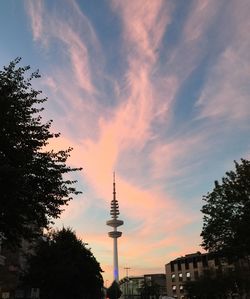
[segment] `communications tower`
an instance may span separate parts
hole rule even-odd
[[[115,172],[113,175],[113,198],[111,202],[111,207],[110,214],[112,219],[107,221],[106,224],[109,226],[113,227],[113,231],[112,231],[108,233],[109,237],[113,238],[113,270],[114,280],[118,282],[119,282],[119,273],[118,260],[118,256],[117,239],[122,236],[122,232],[118,231],[117,232],[117,227],[123,225],[123,221],[118,219],[119,211],[119,205],[117,200],[116,199],[115,179]]]

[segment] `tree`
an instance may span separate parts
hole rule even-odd
[[[144,282],[140,291],[142,299],[148,299],[152,297],[154,297],[159,298],[160,294],[160,285],[153,281],[148,281],[144,280]]]
[[[123,294],[122,293],[120,289],[119,284],[115,281],[113,281],[113,282],[109,288],[107,290],[107,297],[110,299],[116,299],[121,298],[119,297]]]
[[[226,172],[226,176],[222,178],[222,182],[215,181],[215,186],[212,192],[202,198],[206,202],[203,206],[201,211],[204,213],[203,221],[203,227],[201,235],[203,239],[202,246],[207,250],[220,252],[227,256],[241,258],[250,255],[250,161],[242,159],[240,164],[235,161],[235,171]]]
[[[34,253],[28,260],[28,268],[23,278],[24,285],[27,286],[40,289],[40,299],[92,299],[101,298],[102,294],[103,280],[101,273],[102,271],[99,264],[96,260],[91,251],[85,247],[85,243],[78,239],[72,230],[63,228],[61,231],[55,231],[50,234],[36,246]]]
[[[75,189],[74,184],[76,182],[65,178],[66,174],[79,170],[81,168],[72,168],[66,165],[67,158],[69,157],[72,147],[66,150],[56,151],[45,149],[51,139],[59,137],[59,134],[50,133],[51,121],[43,123],[40,113],[44,110],[40,105],[45,102],[48,98],[41,98],[41,92],[32,88],[31,81],[40,77],[38,71],[29,74],[30,66],[18,67],[21,58],[17,58],[0,72],[0,188],[1,192],[0,215],[0,231],[5,239],[5,243],[14,247],[20,245],[21,239],[31,239],[42,228],[48,228],[53,219],[58,217],[62,211],[62,207],[68,203],[71,199],[71,195],[80,193]]]
[[[250,286],[249,287],[250,280],[249,269],[243,267],[240,268],[236,266],[233,270],[229,268],[218,271],[218,269],[216,273],[214,269],[206,270],[197,280],[193,281],[187,281],[184,286],[188,296],[190,299],[194,298],[198,299],[229,298],[233,298],[233,295],[237,295],[241,298],[247,298],[245,294],[249,294]]]
[[[188,296],[190,299],[194,298],[199,299],[208,299],[227,298],[231,294],[234,289],[235,291],[235,287],[230,278],[227,274],[222,275],[222,271],[220,274],[216,274],[213,270],[209,269],[211,270],[205,270],[207,271],[195,281],[187,281],[184,286]]]

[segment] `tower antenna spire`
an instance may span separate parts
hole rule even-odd
[[[113,172],[113,200],[117,199],[116,198],[116,191],[115,186],[116,188],[115,183],[115,172]]]

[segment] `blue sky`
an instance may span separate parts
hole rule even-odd
[[[112,172],[116,170],[117,184],[117,194],[120,205],[121,218],[124,222],[123,235],[119,242],[120,277],[125,275],[124,267],[131,267],[131,275],[164,272],[164,264],[176,257],[199,250],[202,215],[200,211],[202,204],[202,196],[212,189],[214,180],[222,177],[226,171],[233,168],[233,160],[249,158],[250,142],[249,138],[250,116],[250,36],[250,2],[246,0],[205,0],[175,1],[171,0],[91,1],[64,0],[58,1],[26,1],[2,0],[0,6],[0,63],[1,67],[18,56],[22,57],[22,63],[40,71],[42,78],[34,83],[48,98],[43,119],[53,119],[53,130],[62,132],[61,138],[52,143],[52,147],[59,149],[73,146],[74,150],[70,161],[71,165],[84,167],[82,173],[77,175],[78,185],[84,193],[71,202],[56,225],[72,226],[81,238],[88,243],[104,270],[104,279],[112,280],[112,241],[107,235],[109,228],[104,224],[109,218],[110,201],[112,197]]]

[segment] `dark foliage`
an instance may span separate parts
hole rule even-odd
[[[250,254],[250,162],[247,160],[241,159],[241,163],[235,162],[235,171],[227,172],[225,177],[222,178],[222,183],[215,181],[215,186],[212,192],[203,197],[205,203],[201,210],[204,214],[203,229],[201,235],[203,239],[202,245],[206,250],[223,253],[223,255],[237,258],[240,257],[245,257]]]
[[[116,299],[121,298],[119,297],[123,294],[122,293],[120,289],[119,284],[115,281],[113,281],[113,282],[109,288],[107,290],[107,297],[110,299]]]
[[[28,270],[25,274],[23,280],[26,287],[40,288],[40,299],[92,299],[101,298],[102,294],[103,279],[101,273],[102,271],[98,263],[90,250],[86,248],[84,243],[76,237],[75,233],[72,230],[63,228],[62,230],[54,232],[47,236],[46,240],[41,241],[37,246],[35,250],[35,254],[30,257]]]
[[[153,281],[149,281],[151,282],[144,281],[143,285],[141,289],[141,298],[144,299],[151,299],[149,298],[154,297],[159,298],[160,294],[160,286],[156,283]]]
[[[249,298],[246,297],[250,290],[250,272],[248,267],[236,266],[230,272],[228,268],[215,273],[215,271],[211,269],[206,271],[198,280],[194,281],[190,281],[185,283],[185,289],[190,299],[196,298],[197,299],[212,299],[225,298],[225,299],[233,297],[235,295],[240,296],[236,298]]]
[[[20,245],[21,238],[30,239],[42,228],[47,228],[53,219],[59,217],[63,206],[71,199],[71,195],[79,193],[73,185],[74,181],[65,178],[64,175],[73,171],[80,170],[79,168],[72,168],[66,165],[66,161],[70,154],[71,148],[56,152],[52,150],[46,150],[46,146],[51,139],[59,137],[59,134],[54,134],[50,132],[51,122],[43,123],[40,113],[44,108],[38,107],[48,99],[40,98],[41,92],[32,88],[31,81],[40,77],[38,71],[29,75],[30,66],[24,67],[17,67],[21,59],[17,59],[12,62],[0,72],[0,188],[1,192],[0,207],[0,231],[3,235],[8,245],[15,246]]]
[[[212,271],[205,271],[207,272],[198,279],[199,280],[194,281],[190,281],[185,283],[185,289],[187,292],[188,296],[190,299],[194,298],[201,299],[208,299],[224,298],[223,296],[228,294],[230,285],[227,280],[226,277],[215,275],[216,274]]]

